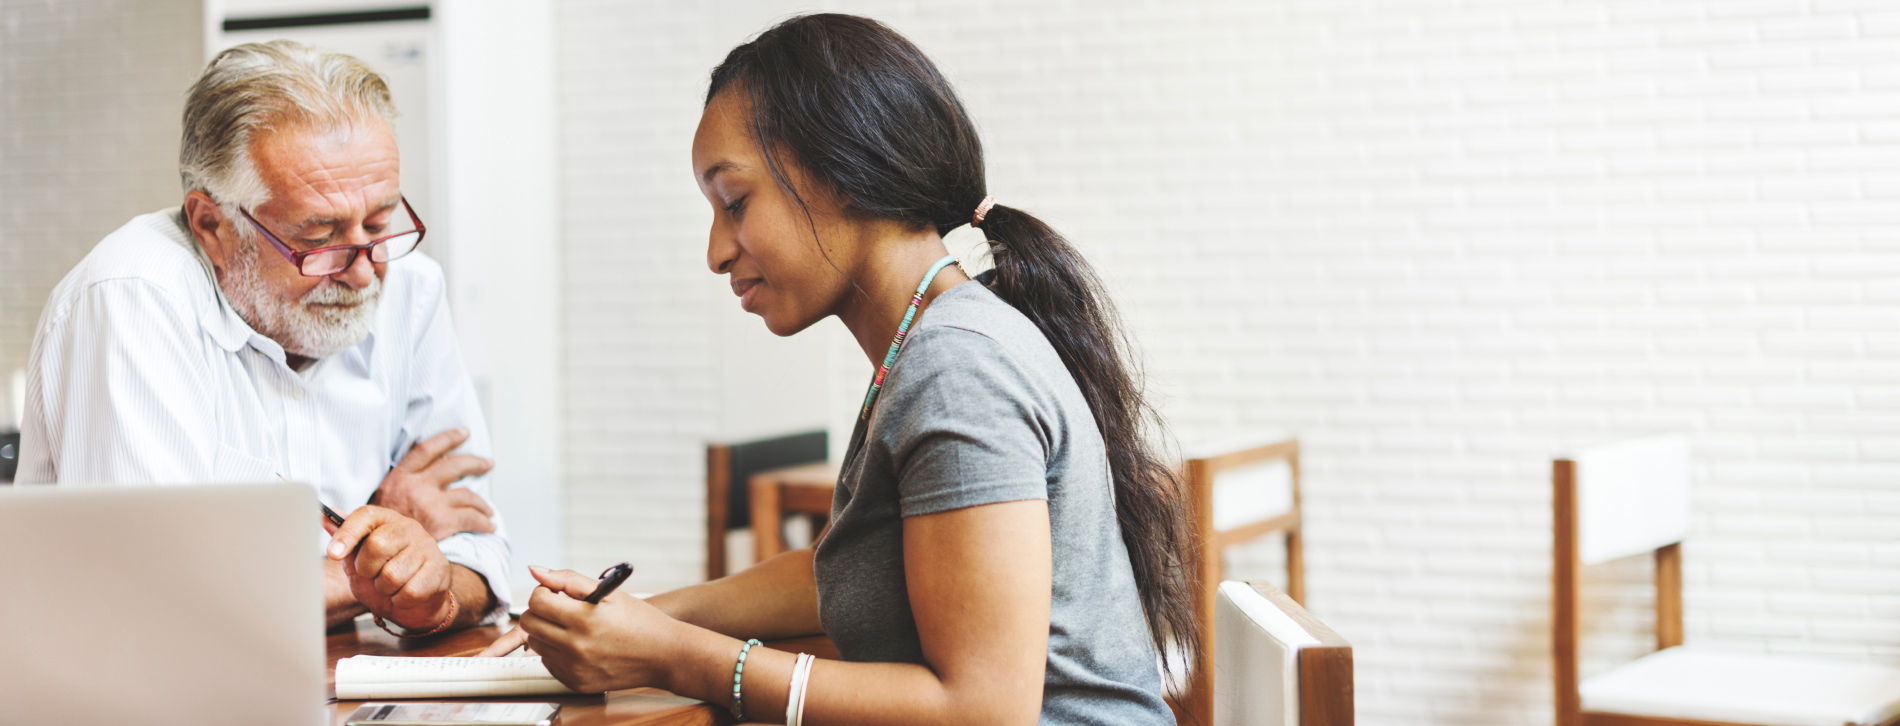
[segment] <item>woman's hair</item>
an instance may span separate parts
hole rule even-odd
[[[726,90],[744,94],[750,105],[749,129],[776,181],[810,214],[810,210],[785,171],[790,163],[841,201],[848,216],[891,221],[944,234],[969,222],[987,193],[982,145],[963,104],[933,63],[911,42],[876,20],[844,14],[815,14],[791,18],[732,50],[712,74],[707,103]],[[1053,346],[1087,400],[1107,449],[1118,520],[1154,644],[1165,655],[1171,645],[1193,657],[1200,647],[1191,592],[1198,584],[1185,556],[1194,547],[1179,479],[1152,447],[1146,434],[1160,432],[1161,420],[1146,401],[1137,371],[1131,369],[1132,347],[1097,276],[1072,245],[1046,224],[1022,210],[999,204],[990,209],[979,227],[987,234],[995,269],[980,277],[990,290],[1030,319]]]

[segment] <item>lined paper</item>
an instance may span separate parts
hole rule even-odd
[[[554,678],[538,656],[501,658],[441,657],[395,657],[362,655],[339,660],[335,669],[336,695],[339,700],[562,694],[575,693]]]

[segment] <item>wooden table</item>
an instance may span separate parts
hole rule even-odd
[[[726,708],[678,696],[655,688],[639,688],[592,695],[556,695],[505,697],[486,697],[470,700],[551,702],[562,704],[556,723],[562,726],[697,726],[732,723]],[[365,619],[354,622],[355,628],[326,636],[328,693],[334,694],[334,673],[336,660],[357,655],[402,656],[465,656],[474,655],[502,634],[497,626],[474,628],[434,638],[411,640],[396,639]],[[775,649],[809,653],[829,658],[838,658],[835,648],[823,635],[766,643]],[[334,703],[332,724],[340,726],[364,701],[342,701]]]

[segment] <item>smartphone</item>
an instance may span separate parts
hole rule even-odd
[[[346,726],[438,726],[451,725],[474,726],[549,726],[560,704],[535,702],[418,702],[390,703],[372,702],[360,706],[346,720]]]

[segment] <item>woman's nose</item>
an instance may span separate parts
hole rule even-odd
[[[709,234],[707,261],[709,269],[715,274],[725,274],[729,273],[738,255],[739,246],[727,236],[716,225]]]

